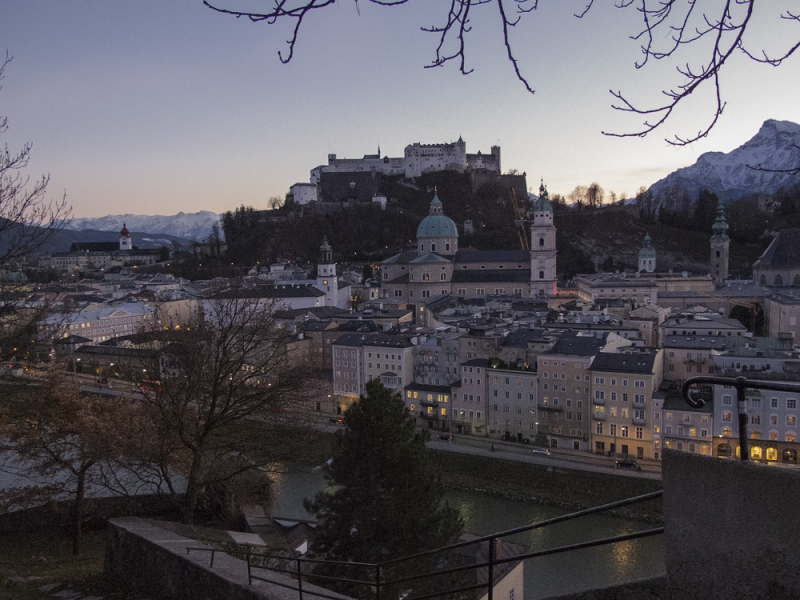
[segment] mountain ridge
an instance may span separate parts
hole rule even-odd
[[[716,151],[702,153],[694,164],[677,170],[650,186],[649,190],[658,204],[669,203],[679,195],[687,194],[693,201],[703,188],[714,193],[725,202],[760,193],[774,194],[782,187],[787,188],[800,182],[800,173],[779,172],[800,167],[800,125],[792,122],[768,119],[762,125],[757,134],[737,148],[727,153]]]
[[[76,217],[69,220],[63,229],[75,231],[94,230],[108,232],[118,232],[124,225],[132,231],[146,232],[152,236],[165,235],[183,239],[202,240],[210,234],[214,223],[219,223],[220,215],[211,211],[200,211],[192,213],[180,212],[174,215],[148,215],[126,214],[108,215],[101,217]]]

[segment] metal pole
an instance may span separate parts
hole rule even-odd
[[[380,572],[381,568],[380,564],[375,565],[376,569],[375,572],[376,582],[375,586],[376,591],[375,596],[376,600],[380,600],[381,594],[381,585]]]
[[[488,600],[493,600],[493,571],[495,556],[495,538],[491,538],[489,541],[488,574]]]
[[[746,412],[746,390],[745,383],[746,381],[744,377],[736,377],[735,384],[737,391],[737,397],[739,429],[740,455],[740,460],[744,461],[748,461],[749,457],[747,437],[747,432],[748,416]]]
[[[251,571],[250,552],[246,553],[247,568],[248,578],[248,585],[252,585]]]
[[[299,599],[302,600],[303,596],[302,583],[302,563],[299,558],[295,559],[297,564],[298,589],[299,595]]]

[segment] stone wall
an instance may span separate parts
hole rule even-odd
[[[163,529],[137,518],[112,519],[109,523],[109,536],[105,562],[106,573],[137,582],[137,587],[177,600],[296,600],[298,592],[279,585],[254,581],[253,585],[248,584],[247,563],[222,552],[216,552],[212,569],[210,552],[196,551],[187,554],[187,548],[211,548],[206,545]],[[321,592],[342,600],[350,600],[345,597],[303,582],[303,590]],[[296,588],[296,582],[277,573],[271,573],[268,578]],[[258,570],[262,576],[267,576],[265,571]]]
[[[800,472],[795,468],[719,459],[700,455],[665,450],[662,464],[664,491],[663,506],[665,525],[666,564],[670,590],[676,598],[718,599],[741,598],[800,598],[800,534],[797,528],[797,500],[800,496]]]

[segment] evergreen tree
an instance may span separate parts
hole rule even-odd
[[[306,508],[318,517],[319,525],[312,550],[315,555],[331,560],[377,563],[447,545],[456,541],[463,528],[463,523],[457,510],[444,501],[444,489],[428,457],[423,434],[416,429],[414,421],[399,396],[386,389],[377,380],[366,384],[366,394],[344,414],[345,431],[340,435],[340,451],[330,465],[327,477],[329,485],[327,490],[319,493],[313,502],[307,502]],[[394,575],[408,574],[422,565],[399,565]],[[347,590],[359,596],[367,590]],[[355,574],[340,572],[339,577],[350,577]]]

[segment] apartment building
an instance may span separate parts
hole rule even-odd
[[[589,369],[593,359],[599,352],[615,352],[618,348],[630,346],[632,342],[610,332],[565,331],[550,350],[537,356],[538,388],[538,433],[547,435],[548,444],[553,447],[590,451],[591,411],[591,379]]]
[[[537,408],[538,396],[538,375],[536,371],[496,368],[490,368],[488,378],[488,433],[489,437],[522,442],[534,440],[538,432]]]
[[[661,435],[664,448],[710,456],[713,452],[713,422],[714,418],[713,403],[707,403],[702,407],[694,408],[685,402],[680,386],[667,386],[658,393],[654,402],[663,401],[661,413]]]
[[[483,436],[487,434],[487,416],[489,376],[488,366],[490,362],[486,359],[473,359],[460,364],[460,384],[452,386],[453,418],[454,433],[459,433]]]
[[[661,350],[621,352],[616,353],[598,353],[593,359],[590,367],[592,403],[592,447],[596,453],[608,453],[639,458],[655,458],[656,449],[654,444],[653,429],[647,413],[651,406],[654,392],[658,390],[663,378]]]
[[[414,383],[410,383],[404,389],[404,399],[410,413],[417,418],[430,429],[445,432],[452,432],[454,427],[451,397],[451,386],[440,386]]]

